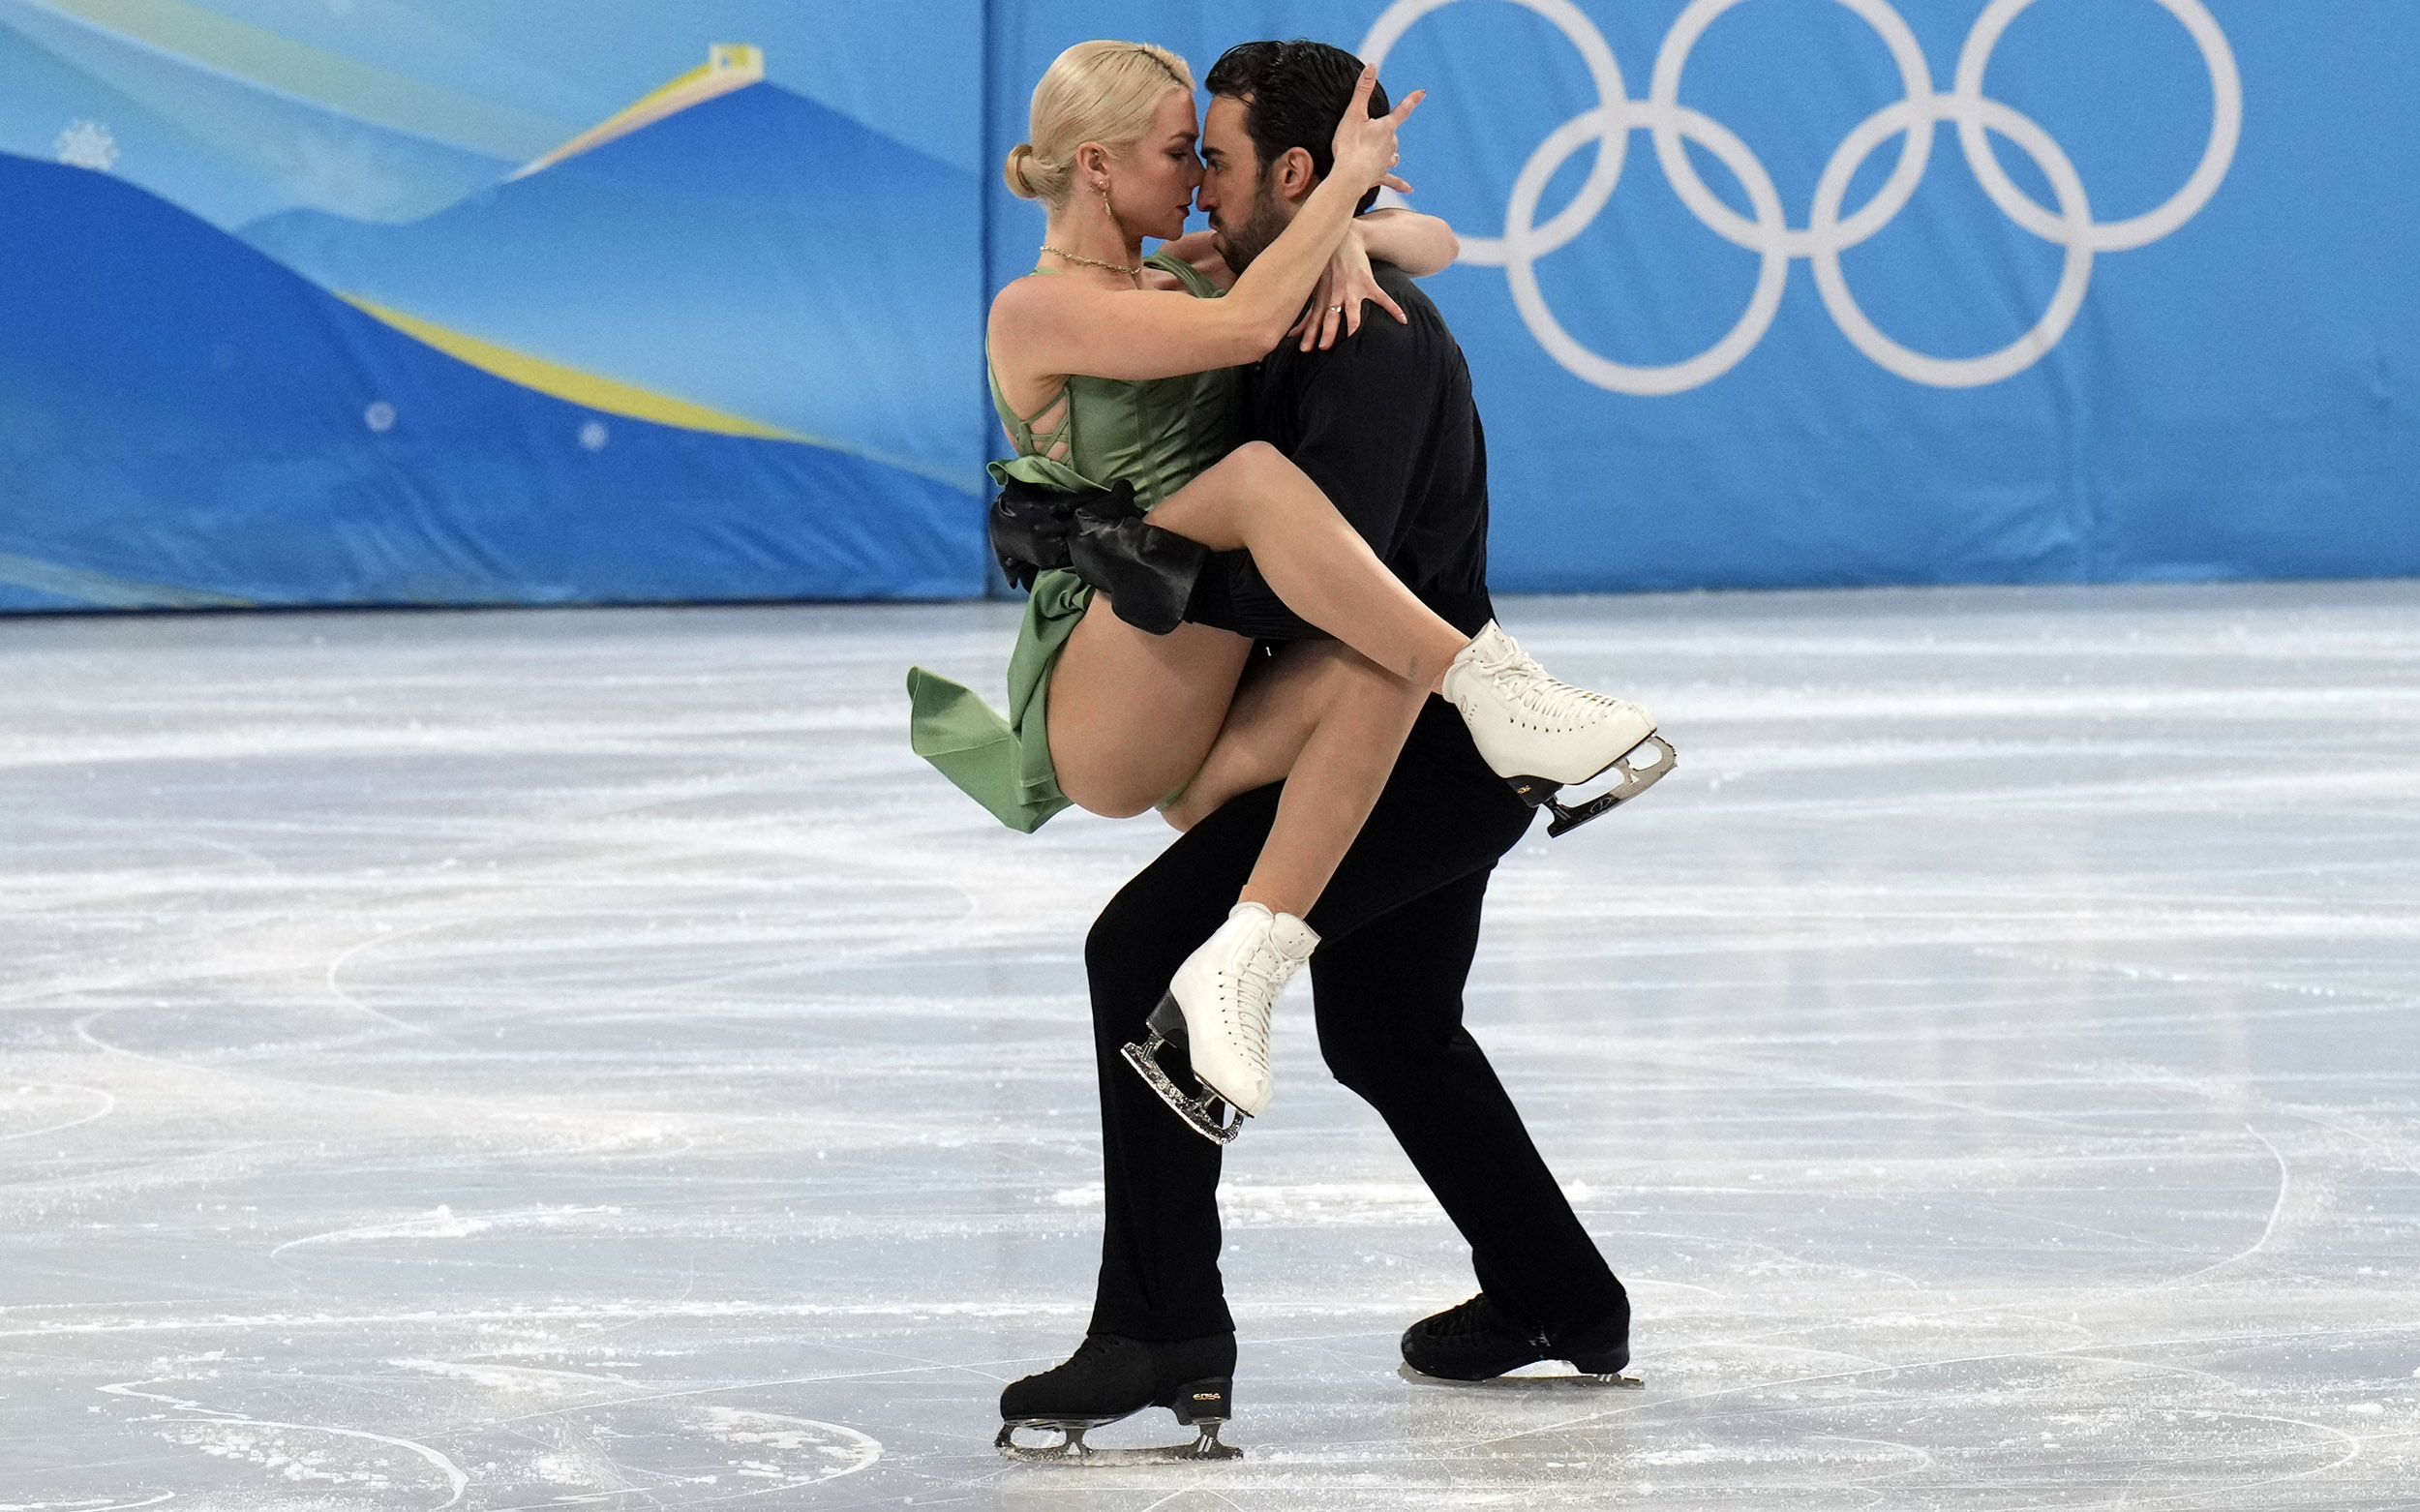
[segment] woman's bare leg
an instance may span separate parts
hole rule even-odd
[[[1246,680],[1213,746],[1184,796],[1166,811],[1171,824],[1186,830],[1240,793],[1282,779],[1286,782],[1271,831],[1239,898],[1300,917],[1309,912],[1357,835],[1385,784],[1426,696],[1425,691],[1337,643],[1305,643],[1286,649],[1265,672]]]
[[[1253,643],[1238,634],[1189,623],[1163,637],[1149,634],[1118,620],[1106,596],[1097,594],[1061,652],[1047,691],[1046,720],[1051,755],[1061,789],[1072,801],[1093,813],[1123,818],[1143,812],[1184,784],[1198,771],[1225,719]]]
[[[1427,693],[1337,642],[1310,642],[1286,649],[1267,670],[1237,684],[1251,649],[1243,637],[1192,624],[1160,638],[1119,621],[1104,597],[1088,610],[1058,662],[1049,692],[1047,725],[1060,785],[1070,799],[1089,811],[1117,818],[1136,814],[1184,785],[1166,817],[1185,830],[1238,794],[1278,780],[1288,782],[1269,835],[1239,898],[1300,917],[1309,912],[1373,808]]]
[[[1379,677],[1393,674],[1421,693],[1433,691],[1468,639],[1412,596],[1302,470],[1265,442],[1249,442],[1209,468],[1151,512],[1151,522],[1215,550],[1250,550],[1265,580],[1295,614],[1360,652]],[[1061,788],[1073,801],[1094,813],[1117,818],[1141,812],[1192,779],[1218,738],[1251,646],[1242,636],[1188,623],[1166,636],[1151,636],[1116,620],[1104,597],[1097,596],[1062,653],[1049,689],[1047,726]]]
[[[1217,551],[1249,550],[1264,579],[1293,613],[1425,692],[1437,691],[1449,665],[1470,639],[1420,602],[1381,561],[1311,479],[1273,446],[1257,441],[1247,443],[1199,474],[1151,512],[1150,522]]]
[[[1161,811],[1165,822],[1180,832],[1188,831],[1237,795],[1286,778],[1317,723],[1321,686],[1337,655],[1359,656],[1338,643],[1310,642],[1287,646],[1275,657],[1255,660],[1244,673],[1224,724],[1199,770],[1178,798]]]

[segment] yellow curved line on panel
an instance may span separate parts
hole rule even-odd
[[[658,87],[613,116],[522,166],[509,177],[516,180],[584,153],[718,96],[762,81],[765,73],[762,48],[742,44],[717,44],[711,45],[709,62]]]
[[[303,102],[512,162],[523,161],[563,139],[567,128],[557,121],[431,84],[219,14],[190,0],[17,0],[119,38]]]
[[[136,609],[179,608],[184,609],[252,607],[248,600],[199,590],[146,583],[10,554],[0,554],[0,585],[16,586],[106,608]]]
[[[554,362],[457,331],[336,290],[339,298],[384,323],[484,372],[590,409],[694,431],[821,445],[810,438],[609,378]]]

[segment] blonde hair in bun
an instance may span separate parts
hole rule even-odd
[[[1077,148],[1094,141],[1114,152],[1126,151],[1142,138],[1166,93],[1179,88],[1190,97],[1195,86],[1189,67],[1179,55],[1153,45],[1094,40],[1065,49],[1050,66],[1034,91],[1029,121],[1029,139],[1011,150],[1004,166],[1004,179],[1013,195],[1056,206],[1064,201],[1074,183]]]
[[[1004,171],[1008,186],[1018,197],[1030,199],[1042,197],[1042,192],[1031,176],[1030,165],[1035,155],[1035,150],[1029,143],[1019,142],[1008,155]]]

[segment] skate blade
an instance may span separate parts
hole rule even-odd
[[[1193,1131],[1221,1147],[1232,1142],[1241,1132],[1246,1115],[1206,1086],[1198,1096],[1187,1096],[1158,1063],[1158,1052],[1169,1042],[1157,1025],[1147,1020],[1146,1042],[1140,1044],[1130,1043],[1121,1050],[1124,1059],[1151,1088]],[[1235,1116],[1223,1123],[1217,1115],[1220,1108],[1228,1109]],[[1152,1019],[1162,1016],[1156,1010]]]
[[[1525,776],[1507,779],[1521,798],[1533,806],[1545,806],[1553,816],[1547,834],[1555,839],[1640,796],[1677,767],[1677,750],[1659,735],[1651,734],[1604,769],[1617,774],[1612,785],[1595,796],[1573,804],[1557,800],[1558,785],[1541,778]]]
[[[1190,1097],[1178,1088],[1157,1062],[1156,1052],[1165,1042],[1153,1035],[1145,1044],[1128,1043],[1121,1052],[1124,1059],[1185,1124],[1202,1137],[1222,1146],[1232,1143],[1242,1130],[1244,1115],[1237,1111],[1232,1121],[1222,1123],[1217,1115],[1220,1108],[1233,1109],[1214,1093],[1205,1090],[1199,1097]]]
[[[1108,1420],[1078,1422],[1021,1420],[1004,1423],[996,1437],[994,1446],[1005,1458],[1022,1463],[1039,1464],[1087,1464],[1099,1452],[1090,1448],[1084,1440],[1085,1433]],[[1015,1435],[1020,1431],[1061,1435],[1059,1442],[1044,1444],[1024,1444],[1016,1441]]]
[[[1219,1441],[1220,1423],[1197,1424],[1198,1436],[1192,1443],[1139,1448],[1097,1448],[1085,1443],[1084,1435],[1099,1424],[1078,1425],[1045,1422],[1005,1423],[994,1444],[1004,1457],[1018,1463],[1084,1467],[1111,1467],[1238,1460],[1244,1456],[1244,1448]],[[1014,1442],[1013,1434],[1019,1430],[1062,1434],[1062,1442],[1045,1445],[1027,1445]]]
[[[1555,1374],[1536,1376],[1501,1376],[1479,1380],[1467,1380],[1434,1376],[1417,1371],[1407,1363],[1398,1367],[1399,1376],[1414,1384],[1507,1391],[1591,1391],[1609,1389],[1644,1390],[1644,1382],[1638,1377],[1626,1375]]]

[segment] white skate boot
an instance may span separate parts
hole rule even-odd
[[[1220,1144],[1231,1142],[1241,1129],[1241,1117],[1257,1115],[1270,1097],[1269,1038],[1273,1005],[1316,948],[1319,938],[1299,919],[1249,901],[1234,906],[1225,922],[1180,966],[1162,1001],[1146,1021],[1147,1042],[1123,1047],[1126,1060],[1195,1131]],[[1186,1095],[1158,1064],[1158,1051],[1169,1042],[1186,1046],[1199,1093]],[[1214,1104],[1223,1102],[1242,1116],[1222,1124]]]
[[[1549,834],[1558,835],[1637,795],[1674,768],[1673,747],[1655,736],[1655,719],[1638,704],[1579,688],[1554,679],[1492,620],[1456,657],[1442,680],[1441,694],[1459,710],[1483,759],[1532,806],[1545,803],[1557,814]],[[1618,765],[1621,770],[1616,787],[1583,804],[1567,806],[1552,801],[1558,786],[1586,781]]]

